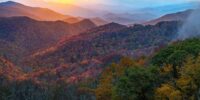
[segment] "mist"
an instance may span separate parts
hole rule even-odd
[[[199,8],[194,10],[185,22],[182,27],[179,31],[178,35],[178,39],[184,39],[198,37],[200,36],[200,6]]]

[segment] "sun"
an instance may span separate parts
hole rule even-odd
[[[43,0],[47,2],[59,3],[66,4],[70,4],[74,3],[74,0]]]
[[[73,3],[74,0],[57,0],[58,3]]]

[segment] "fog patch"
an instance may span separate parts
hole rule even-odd
[[[200,6],[199,8],[194,10],[185,22],[181,28],[178,33],[178,39],[185,39],[189,38],[200,37]]]

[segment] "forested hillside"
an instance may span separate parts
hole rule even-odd
[[[60,41],[61,38],[66,37],[67,37],[78,34],[78,33],[83,32],[89,29],[96,27],[96,25],[89,20],[80,21],[80,22],[72,24],[67,23],[60,21],[37,21],[28,17],[7,17],[9,18],[4,17],[0,18],[0,46],[3,48],[0,48],[1,52],[0,54],[6,57],[15,62],[17,60],[21,59],[25,56],[29,55],[34,52],[38,50],[46,48],[56,44],[56,42]]]
[[[199,55],[200,51],[200,39],[196,38],[193,39],[188,39],[183,41],[179,41],[171,43],[166,47],[154,53],[153,57],[141,57],[137,59],[126,57],[122,57],[120,61],[113,63],[105,68],[99,78],[95,79],[88,79],[87,81],[83,81],[78,84],[69,84],[65,83],[65,80],[60,80],[49,83],[46,81],[37,80],[37,74],[28,74],[30,75],[24,73],[10,62],[2,58],[0,67],[1,69],[1,74],[5,75],[1,77],[0,96],[1,100],[9,100],[15,98],[15,100],[25,100],[25,98],[29,98],[31,100],[65,100],[66,98],[72,100],[112,100],[142,100],[140,99],[147,100],[198,100],[199,96],[200,82],[200,73],[200,59]],[[41,79],[48,78],[54,74],[49,74],[45,73],[47,74]],[[12,74],[8,73],[12,70]],[[14,76],[17,74],[19,76]]]
[[[156,25],[152,26],[148,26],[136,25],[132,27],[127,27],[114,23],[109,24],[92,29],[86,32],[79,35],[64,39],[64,40],[60,41],[57,45],[42,51],[37,52],[24,62],[24,66],[31,66],[35,69],[40,68],[62,68],[64,73],[60,76],[64,77],[68,76],[70,81],[76,81],[84,79],[84,77],[96,77],[100,73],[104,66],[124,56],[134,57],[137,58],[146,55],[150,55],[158,48],[166,45],[177,36],[177,32],[179,27],[181,26],[181,22],[175,22],[161,22]],[[64,69],[61,67],[65,65]]]

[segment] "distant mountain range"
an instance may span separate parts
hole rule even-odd
[[[0,15],[1,17],[5,17],[22,16],[26,16],[37,20],[50,21],[62,20],[64,19],[72,17],[70,16],[64,15],[51,10],[46,8],[31,7],[27,6],[24,5],[16,2],[10,1],[6,2],[0,3]]]
[[[142,23],[144,22],[152,19],[156,17],[152,14],[148,13],[132,13],[134,14],[128,13],[123,13],[119,14],[113,13],[109,13],[105,15],[104,16],[103,18],[109,21],[111,21],[116,23],[125,24],[123,25],[136,24]]]
[[[148,24],[152,25],[156,24],[162,21],[185,21],[193,11],[194,10],[187,10],[185,11],[179,12],[165,15],[159,18],[143,23],[146,25],[150,25]]]
[[[10,1],[6,2],[0,3],[0,17],[7,17],[22,16],[26,16],[36,20],[45,21],[56,21],[60,20],[70,23],[76,23],[81,21],[85,19],[87,19],[88,18],[75,17],[68,15],[64,15],[60,13],[58,13],[52,10],[46,8],[32,7],[27,6],[16,2]],[[107,23],[106,21],[100,18],[91,18],[91,22],[92,21],[97,25],[103,25]]]
[[[123,13],[119,11],[119,13],[109,11],[94,9],[85,8],[73,5],[72,5],[49,3],[44,6],[46,8],[32,7],[27,6],[16,2],[10,1],[6,2],[0,3],[0,16],[3,17],[21,16],[25,16],[38,20],[47,21],[51,21],[62,20],[69,23],[75,23],[80,21],[84,19],[89,19],[98,26],[100,25],[104,25],[110,22],[114,22],[126,25],[135,24],[139,23],[138,24],[146,22],[162,15],[181,11],[188,9],[191,9],[197,7],[197,3],[190,3],[175,5],[162,6],[160,7],[148,8],[133,10],[127,10],[128,13]],[[49,8],[56,10],[55,11],[48,9],[47,8]],[[108,8],[110,7],[105,7]],[[59,12],[54,12],[57,11]],[[66,14],[68,15],[63,15]]]
[[[172,14],[174,13],[181,12],[185,11],[189,9],[195,9],[199,7],[199,2],[192,2],[188,3],[184,3],[176,4],[161,6],[146,8],[132,9],[134,8],[127,8],[129,10],[125,10],[126,8],[121,8],[116,11],[121,13],[117,14],[115,14],[116,12],[113,12],[105,14],[106,16],[103,18],[111,20],[114,22],[120,23],[123,24],[141,24],[147,21],[149,21],[160,17],[168,14]],[[117,6],[113,6],[113,9],[117,9]],[[105,7],[108,9],[109,7],[110,6]],[[123,13],[123,12],[127,12],[128,13]],[[186,17],[184,14],[183,17]]]

